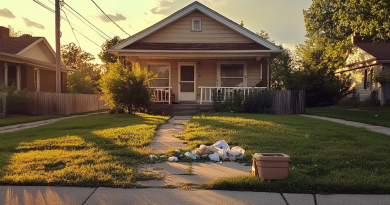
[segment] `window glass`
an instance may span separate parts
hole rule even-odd
[[[157,77],[152,81],[151,82],[151,86],[154,87],[169,87],[169,65],[148,65],[148,70],[151,71],[155,74],[157,74]]]
[[[224,87],[241,87],[243,86],[244,76],[244,65],[242,64],[221,64],[221,86]]]

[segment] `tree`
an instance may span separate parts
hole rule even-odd
[[[123,39],[122,40],[119,36],[115,36],[114,38],[108,40],[102,45],[102,49],[98,55],[98,56],[101,60],[101,61],[107,65],[109,64],[107,63],[116,63],[118,59],[118,57],[106,51],[121,42]]]
[[[151,79],[152,81],[156,75],[146,69],[141,68],[138,63],[132,68],[126,68],[119,60],[115,63],[109,63],[109,67],[108,72],[103,75],[100,81],[101,88],[104,95],[103,98],[110,109],[117,112],[124,111],[131,113],[143,111],[147,111],[153,105],[152,91],[149,87]]]
[[[32,35],[30,34],[23,34],[23,33],[19,31],[15,31],[15,28],[10,25],[8,25],[9,31],[9,36],[12,37],[32,37]]]
[[[69,44],[61,46],[61,59],[65,66],[70,67],[77,69],[77,71],[68,74],[67,79],[68,79],[67,88],[67,92],[74,93],[91,94],[100,92],[99,84],[101,69],[99,65],[92,62],[96,58],[91,54],[84,51],[78,46],[74,43],[69,43]]]

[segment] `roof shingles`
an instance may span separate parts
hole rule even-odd
[[[363,50],[368,53],[375,57],[376,60],[390,60],[390,45],[389,43],[385,44],[371,43],[355,43],[355,45]]]
[[[43,37],[8,37],[10,38],[1,39],[0,37],[0,52],[12,54],[14,54],[14,55],[18,53],[33,43],[42,38]]]

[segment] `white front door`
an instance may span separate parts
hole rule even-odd
[[[178,79],[179,85],[179,101],[195,101],[196,99],[195,77],[196,69],[196,63],[179,63],[179,76],[178,74],[179,80]]]

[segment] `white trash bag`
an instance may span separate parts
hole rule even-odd
[[[232,161],[236,160],[235,156],[234,156],[231,154],[230,154],[228,150],[224,149],[220,149],[218,152],[218,153],[220,157],[223,161],[231,160]]]
[[[245,151],[244,149],[238,146],[236,146],[232,148],[229,152],[231,154],[234,156],[236,157],[234,158],[240,159],[244,157],[245,155],[244,156]]]
[[[208,155],[210,160],[218,162],[219,160],[220,162],[220,157],[218,153],[216,152],[212,154],[210,154]]]
[[[224,149],[229,150],[231,149],[229,147],[225,140],[221,140],[219,141],[218,141],[211,146],[215,147],[217,147],[215,148],[226,150]]]

